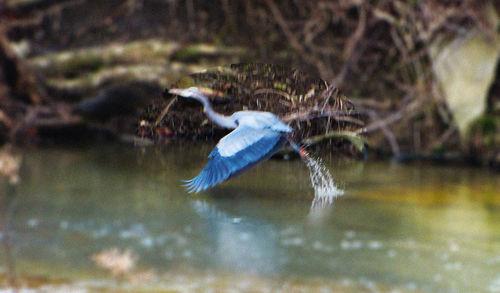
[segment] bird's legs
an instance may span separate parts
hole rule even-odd
[[[310,156],[304,146],[300,147],[295,143],[294,143],[290,137],[288,137],[288,141],[293,149],[299,154],[302,159],[306,159]]]

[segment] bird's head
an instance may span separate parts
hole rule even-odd
[[[183,89],[170,89],[169,92],[170,94],[174,94],[182,97],[189,98],[198,97],[201,95],[202,95],[198,88],[196,87],[189,87],[191,88]]]
[[[184,98],[188,98],[193,99],[198,101],[203,105],[205,110],[211,108],[207,95],[211,95],[212,91],[211,89],[205,88],[189,87],[191,88],[181,89],[170,89],[168,93],[173,94]]]

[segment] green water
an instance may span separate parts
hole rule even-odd
[[[239,177],[199,195],[187,194],[180,184],[181,179],[193,178],[206,163],[211,146],[170,145],[145,148],[112,145],[82,149],[24,149],[20,184],[14,188],[4,186],[10,229],[9,235],[18,278],[22,288],[68,291],[74,290],[133,291],[235,291],[357,292],[361,291],[428,292],[500,292],[500,174],[484,169],[393,164],[385,162],[339,162],[330,157],[322,157],[344,195],[336,199],[332,205],[311,209],[314,192],[310,185],[308,170],[301,161],[268,161]],[[136,265],[117,282],[107,270],[100,267],[92,260],[92,255],[113,247],[131,252],[137,259]],[[4,253],[0,249],[0,288],[6,288]]]

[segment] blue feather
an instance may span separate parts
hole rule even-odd
[[[231,156],[221,156],[219,146],[215,147],[209,156],[210,160],[206,167],[201,171],[199,175],[192,179],[187,181],[186,187],[190,193],[202,191],[232,177],[237,175],[261,161],[267,159],[271,156],[283,146],[286,140],[282,133],[274,131],[270,129],[260,129],[259,134],[260,138],[256,137],[257,140],[252,144],[245,147]],[[242,134],[235,131],[228,135],[225,144],[231,143],[232,139],[231,135],[238,138]]]

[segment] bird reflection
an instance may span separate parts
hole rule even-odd
[[[213,205],[205,201],[199,200],[195,200],[191,202],[194,209],[205,221],[208,234],[214,237],[215,249],[213,256],[216,264],[227,270],[248,273],[271,274],[277,272],[280,266],[278,259],[278,246],[276,232],[273,227],[247,218],[232,216],[226,212],[220,210]]]

